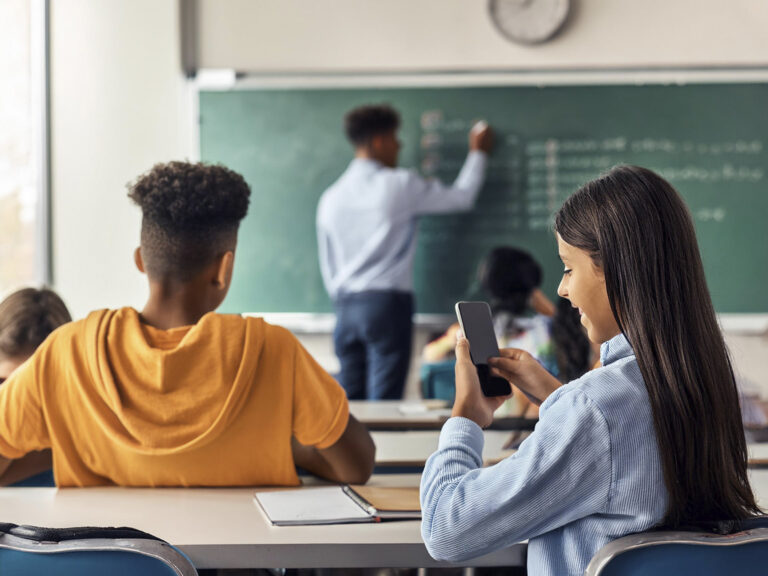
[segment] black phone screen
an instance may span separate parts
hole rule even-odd
[[[490,308],[486,302],[458,302],[456,306],[456,312],[463,331],[470,344],[470,353],[472,361],[476,368],[483,393],[487,396],[502,396],[511,394],[511,388],[509,382],[502,378],[491,375],[488,361],[489,357],[500,356],[491,316]]]

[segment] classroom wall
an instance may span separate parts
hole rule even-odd
[[[139,241],[140,212],[126,198],[126,184],[156,162],[192,156],[191,118],[188,90],[180,68],[178,9],[176,0],[69,0],[50,3],[51,55],[51,113],[53,264],[54,284],[77,317],[92,309],[125,305],[141,306],[146,295],[145,280],[133,266],[133,252]]]
[[[649,66],[749,66],[768,65],[768,3],[751,0],[677,0],[574,0],[574,17],[558,40],[541,47],[517,47],[503,40],[489,24],[482,0],[311,0],[199,0],[202,65],[289,71],[477,70],[487,67],[534,69],[555,67],[574,68],[588,65],[633,68]],[[68,0],[51,3],[51,121],[53,254],[54,284],[78,318],[96,307],[141,306],[146,296],[145,280],[133,267],[132,253],[139,240],[139,213],[126,198],[125,184],[156,162],[195,156],[191,93],[180,69],[178,0]],[[759,383],[768,398],[768,337],[736,336],[727,337],[740,372]],[[331,349],[328,336],[305,338],[310,350],[327,358]]]
[[[488,0],[298,0],[199,0],[199,57],[201,67],[230,68],[246,71],[391,71],[520,69],[524,70],[627,67],[768,65],[768,3],[752,0],[572,0],[571,18],[559,36],[544,45],[532,47],[511,43],[499,34],[489,18]]]

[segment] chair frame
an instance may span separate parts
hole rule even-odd
[[[590,562],[585,572],[585,576],[600,576],[607,564],[616,557],[624,553],[635,550],[668,544],[677,544],[707,546],[720,546],[724,547],[744,545],[753,542],[768,541],[768,527],[756,527],[725,535],[706,532],[664,531],[639,533],[620,538],[609,543],[599,550]]]
[[[73,552],[110,552],[108,551],[135,553],[153,558],[162,562],[168,566],[179,576],[197,576],[197,571],[186,556],[169,544],[163,541],[140,538],[133,539],[129,538],[110,539],[106,538],[92,538],[65,540],[60,542],[41,542],[9,534],[0,534],[0,548],[37,554],[53,554]]]

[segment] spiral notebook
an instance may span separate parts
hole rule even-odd
[[[377,487],[344,485],[340,486],[308,487],[289,490],[256,492],[254,498],[257,504],[261,507],[272,524],[277,526],[335,524],[371,522],[400,519],[421,519],[418,487]]]

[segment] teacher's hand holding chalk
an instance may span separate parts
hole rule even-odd
[[[479,150],[489,154],[493,146],[493,134],[488,124],[484,121],[480,120],[472,127],[469,133],[469,146],[470,150]]]

